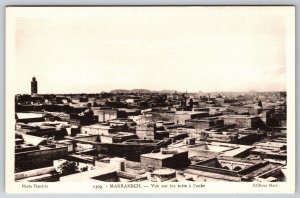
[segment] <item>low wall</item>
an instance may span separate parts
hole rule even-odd
[[[30,177],[38,176],[41,175],[55,172],[55,168],[53,166],[49,167],[43,168],[32,170],[21,172],[15,174],[15,180],[18,180]]]
[[[15,148],[15,153],[26,152],[30,151],[39,150],[39,146],[31,146],[29,147]]]
[[[88,136],[80,136],[74,137],[75,140],[81,140],[90,141],[97,142],[99,139],[99,135],[90,135]],[[73,140],[73,138],[71,139]]]
[[[15,156],[15,172],[25,171],[52,165],[53,164],[53,160],[65,158],[68,156],[68,151],[67,146],[63,146],[65,147],[53,148],[48,148],[44,150],[39,150],[24,152],[16,153]]]
[[[237,172],[229,170],[218,168],[204,166],[198,165],[190,165],[189,168],[190,169],[198,170],[208,172],[220,174],[232,176],[237,177],[239,177],[239,174]]]

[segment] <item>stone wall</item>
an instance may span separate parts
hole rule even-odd
[[[31,151],[18,153],[15,154],[15,172],[30,170],[47,166],[52,165],[53,165],[53,160],[66,158],[68,155],[68,150],[66,145],[65,147],[53,148],[47,148],[47,149]]]

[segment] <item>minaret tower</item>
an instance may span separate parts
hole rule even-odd
[[[38,86],[38,82],[37,82],[35,77],[33,77],[31,83],[31,95],[34,96],[32,95],[37,95],[38,91],[38,87],[36,86]]]

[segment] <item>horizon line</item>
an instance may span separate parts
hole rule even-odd
[[[268,90],[262,91],[251,90],[249,91],[197,91],[178,91],[176,90],[173,92],[173,90],[165,90],[167,91],[161,90],[150,90],[144,89],[142,90],[147,90],[146,92],[151,91],[149,92],[156,93],[165,93],[169,92],[173,93],[187,93],[193,94],[198,93],[257,93],[276,92],[288,92],[285,90],[272,90],[266,91]],[[116,90],[111,90],[109,91],[91,92],[76,92],[70,93],[72,92],[60,93],[37,93],[37,95],[48,95],[57,94],[55,95],[64,94],[62,95],[71,94],[95,94],[110,93]],[[131,93],[145,93],[142,91],[135,91],[123,89]],[[15,93],[15,95],[32,95],[29,93]],[[116,92],[119,93],[126,93],[123,91],[119,91],[121,92]],[[133,92],[130,92],[131,91]]]

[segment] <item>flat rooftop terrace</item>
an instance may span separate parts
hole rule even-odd
[[[88,181],[92,181],[94,177],[98,177],[102,175],[111,174],[112,174],[116,171],[108,167],[103,167],[99,168],[95,168],[97,169],[82,172],[69,175],[60,177],[60,181],[65,182],[75,182]]]

